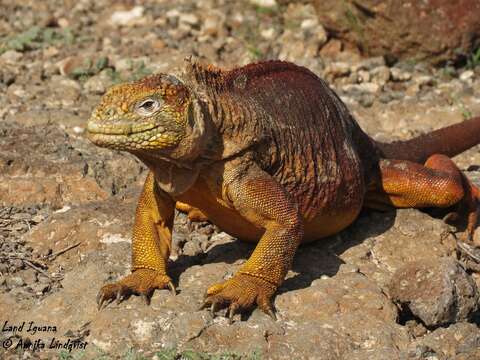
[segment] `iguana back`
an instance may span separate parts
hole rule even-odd
[[[212,118],[229,153],[248,149],[252,151],[258,164],[284,186],[297,200],[306,219],[312,219],[320,209],[327,210],[334,203],[350,206],[363,198],[366,169],[370,169],[375,160],[375,149],[367,135],[362,131],[343,103],[324,81],[307,69],[293,64],[279,61],[270,61],[249,65],[229,71],[225,71],[193,64],[189,72],[194,83],[193,88],[205,94],[209,98]]]

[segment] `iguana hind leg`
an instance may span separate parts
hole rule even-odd
[[[174,293],[175,289],[170,278],[166,272],[166,265],[170,252],[175,203],[169,196],[159,190],[155,183],[153,173],[148,174],[137,207],[135,222],[133,231],[132,252],[132,273],[116,283],[108,284],[101,288],[97,297],[98,306],[100,310],[103,304],[107,304],[115,300],[119,302],[133,294],[143,296],[148,304],[155,289],[169,288]]]
[[[365,206],[376,208],[388,205],[400,208],[408,208],[439,207],[444,208],[456,205],[467,210],[468,219],[466,236],[468,241],[472,241],[478,215],[478,205],[480,197],[479,189],[468,180],[451,159],[444,155],[436,154],[428,158],[424,165],[402,160],[392,160],[382,159],[379,164],[379,177],[366,194]]]

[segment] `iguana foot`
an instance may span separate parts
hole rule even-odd
[[[467,219],[467,225],[465,233],[460,240],[477,249],[480,249],[480,239],[474,237],[476,227],[478,220],[480,201],[480,191],[478,187],[472,183],[463,175],[464,189],[465,196],[457,205],[457,210],[449,214],[444,218],[448,222],[461,220],[462,214],[466,213]]]
[[[168,288],[175,296],[176,290],[169,276],[150,269],[137,269],[131,274],[117,282],[103,286],[98,293],[97,298],[98,309],[101,310],[103,305],[106,306],[115,300],[119,303],[133,295],[141,295],[145,300],[148,305],[155,289],[161,289]]]
[[[271,303],[271,299],[276,290],[276,286],[264,279],[246,274],[239,273],[230,279],[222,283],[215,284],[209,287],[206,293],[204,302],[200,309],[210,307],[213,317],[218,309],[228,306],[227,314],[230,324],[233,320],[233,316],[238,312],[252,308],[256,305],[273,319],[276,320],[276,316],[273,307]]]
[[[187,204],[180,202],[176,201],[176,209],[181,212],[187,214],[188,219],[193,222],[201,222],[208,221],[208,217],[200,210]]]

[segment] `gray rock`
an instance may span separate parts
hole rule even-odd
[[[3,264],[0,264],[0,274],[4,275],[8,273],[9,267],[9,265],[5,263],[1,263]]]
[[[372,106],[373,105],[375,100],[375,96],[371,94],[366,93],[361,95],[358,100],[360,105],[367,108]]]
[[[345,62],[332,62],[326,66],[324,72],[325,76],[330,76],[334,78],[342,76],[346,76],[350,74],[351,70],[351,65]]]
[[[110,76],[108,75],[106,71],[103,71],[98,74],[89,78],[83,85],[84,89],[88,92],[94,94],[100,95],[104,93],[105,93],[106,89],[112,85],[112,80]]]
[[[410,80],[412,78],[412,74],[409,72],[400,68],[396,67],[392,67],[390,70],[392,80],[395,81],[401,82]]]
[[[314,0],[314,4],[321,23],[340,39],[362,49],[363,53],[373,56],[378,55],[383,55],[398,59],[427,60],[438,65],[449,60],[455,60],[466,54],[471,54],[477,46],[475,40],[480,32],[480,24],[476,20],[480,14],[480,6],[476,0],[437,0],[433,2],[414,1],[356,0]]]
[[[357,74],[357,82],[361,83],[366,82],[366,83],[370,82],[371,76],[370,72],[369,72],[365,70],[359,70]]]
[[[10,64],[14,64],[18,62],[23,56],[24,55],[20,52],[13,50],[9,50],[5,52],[0,56],[0,61]]]
[[[462,72],[459,77],[460,80],[464,81],[468,81],[473,79],[475,75],[474,71],[470,70],[469,70]]]
[[[7,281],[7,286],[10,288],[20,287],[24,285],[25,285],[25,283],[23,279],[21,277],[17,276],[11,276],[6,279]]]
[[[471,314],[478,309],[479,293],[476,284],[460,265],[457,261],[451,258],[443,258],[429,260],[417,261],[406,264],[395,273],[390,285],[391,298],[405,308],[409,309],[413,315],[417,317],[428,327],[436,327],[467,319]]]
[[[445,328],[440,328],[414,341],[403,354],[408,359],[417,360],[436,359],[447,360],[452,359],[475,360],[480,358],[480,328],[474,324],[466,323],[458,323]]]
[[[276,0],[250,0],[250,3],[253,5],[258,6],[264,8],[273,8],[277,6],[277,4]]]
[[[371,79],[371,81],[377,84],[382,87],[390,80],[391,72],[390,74],[390,69],[386,66],[379,66],[370,71]]]
[[[21,277],[24,281],[27,284],[31,284],[36,282],[37,280],[37,274],[35,270],[31,268],[29,268],[21,272]]]
[[[342,90],[346,92],[366,93],[373,94],[374,94],[380,91],[380,87],[377,83],[369,82],[365,82],[367,83],[355,84],[348,84],[342,87]]]
[[[143,6],[135,6],[129,10],[121,11],[117,11],[113,12],[109,20],[112,25],[123,26],[132,26],[136,24],[141,23],[142,19],[145,9]]]
[[[376,56],[378,57],[373,57],[367,58],[356,64],[352,67],[352,71],[365,70],[370,71],[375,69],[376,68],[380,67],[384,67],[386,64],[385,60],[383,56]]]
[[[193,239],[190,239],[192,240],[186,242],[183,248],[183,254],[187,255],[188,256],[195,256],[202,253],[203,252],[202,249],[201,244],[197,241]]]
[[[197,26],[199,23],[199,19],[195,14],[191,13],[181,13],[179,16],[179,22],[183,24],[187,24],[189,26]]]

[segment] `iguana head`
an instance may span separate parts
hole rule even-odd
[[[195,116],[194,101],[189,88],[172,75],[159,74],[147,77],[139,81],[114,86],[107,91],[100,103],[94,110],[87,124],[88,138],[98,146],[138,153],[162,154],[167,156],[172,154],[173,158],[192,157],[191,151],[196,153],[199,149],[193,149],[201,139],[204,132],[203,119],[199,116]]]

